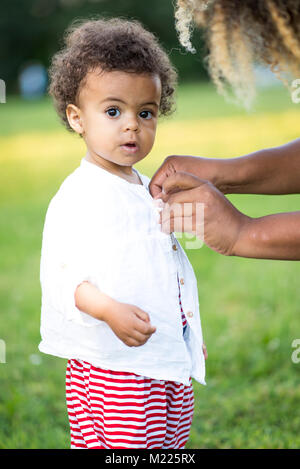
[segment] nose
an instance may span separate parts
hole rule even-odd
[[[125,131],[135,131],[135,132],[139,131],[139,123],[136,115],[131,115],[127,117],[124,128]]]

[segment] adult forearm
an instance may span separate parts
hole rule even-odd
[[[209,158],[193,156],[173,155],[168,156],[152,177],[149,186],[150,192],[153,197],[159,196],[162,190],[163,185],[167,178],[177,173],[189,173],[203,180],[209,181],[220,190],[224,194],[236,193],[261,194],[287,194],[300,193],[300,138],[287,144],[277,147],[261,150],[244,156],[224,159],[222,158]]]
[[[107,314],[114,308],[116,307],[117,301],[102,292],[96,287],[90,283],[85,281],[76,288],[75,294],[75,303],[77,308],[95,318],[101,320],[106,321]]]
[[[257,219],[249,218],[245,223],[241,229],[240,234],[233,249],[232,255],[240,257],[244,257],[266,259],[289,260],[300,260],[300,212],[291,212],[265,216]]]
[[[233,193],[274,194],[287,194],[300,193],[300,138],[283,146],[263,150],[240,157],[217,161],[213,160],[212,164],[216,165],[214,172],[218,175],[215,184],[225,194]]]

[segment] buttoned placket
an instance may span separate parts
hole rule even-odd
[[[192,327],[193,323],[193,319],[194,315],[193,311],[190,310],[186,312],[185,303],[185,280],[183,276],[183,271],[181,261],[178,250],[178,244],[179,244],[173,233],[171,233],[172,250],[173,250],[176,261],[177,269],[177,273],[179,281],[180,287],[179,285],[181,296],[181,302],[184,315],[190,327]]]
[[[179,280],[180,285],[179,287],[181,295],[181,301],[182,305],[183,313],[190,327],[193,327],[193,323],[194,313],[190,307],[186,314],[185,301],[185,291],[184,293],[185,280],[183,276],[183,270],[178,250],[178,242],[173,232],[170,235],[170,243],[172,246],[172,251],[174,255],[173,258],[176,264],[177,268],[177,273]],[[148,188],[143,184],[142,186],[138,186],[138,189],[144,189],[147,201],[156,215],[162,210],[154,205],[155,198],[154,200],[150,193]],[[180,319],[181,317],[181,313],[179,301],[178,300],[178,304],[180,313]]]

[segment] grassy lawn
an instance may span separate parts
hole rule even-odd
[[[292,341],[300,336],[300,314],[299,263],[228,258],[216,254],[205,247],[186,251],[198,279],[202,324],[209,355],[207,363],[207,387],[195,383],[195,413],[188,448],[300,448],[300,386],[300,365],[292,362]],[[6,104],[0,105],[0,229],[0,338],[6,343],[6,363],[0,364],[0,448],[69,448],[69,430],[64,396],[65,360],[40,354],[37,347],[39,343],[40,298],[39,267],[42,230],[47,206],[63,180],[79,163],[84,154],[84,146],[81,140],[61,127],[48,99],[35,102],[25,102],[9,96]],[[249,113],[226,102],[208,85],[190,85],[180,86],[178,94],[178,113],[160,123],[154,148],[149,156],[136,167],[150,178],[166,156],[174,153],[217,157],[238,156],[265,147],[282,144],[299,136],[300,108],[292,104],[286,91],[276,87],[259,95],[256,107]],[[269,213],[300,210],[300,195],[274,196],[235,195],[228,198],[241,210],[251,216],[262,216]]]

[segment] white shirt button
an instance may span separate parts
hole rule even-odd
[[[191,318],[192,318],[194,314],[192,313],[194,312],[188,311],[187,314],[188,317]]]
[[[184,285],[184,280],[182,277],[180,280],[180,284],[183,285]]]

